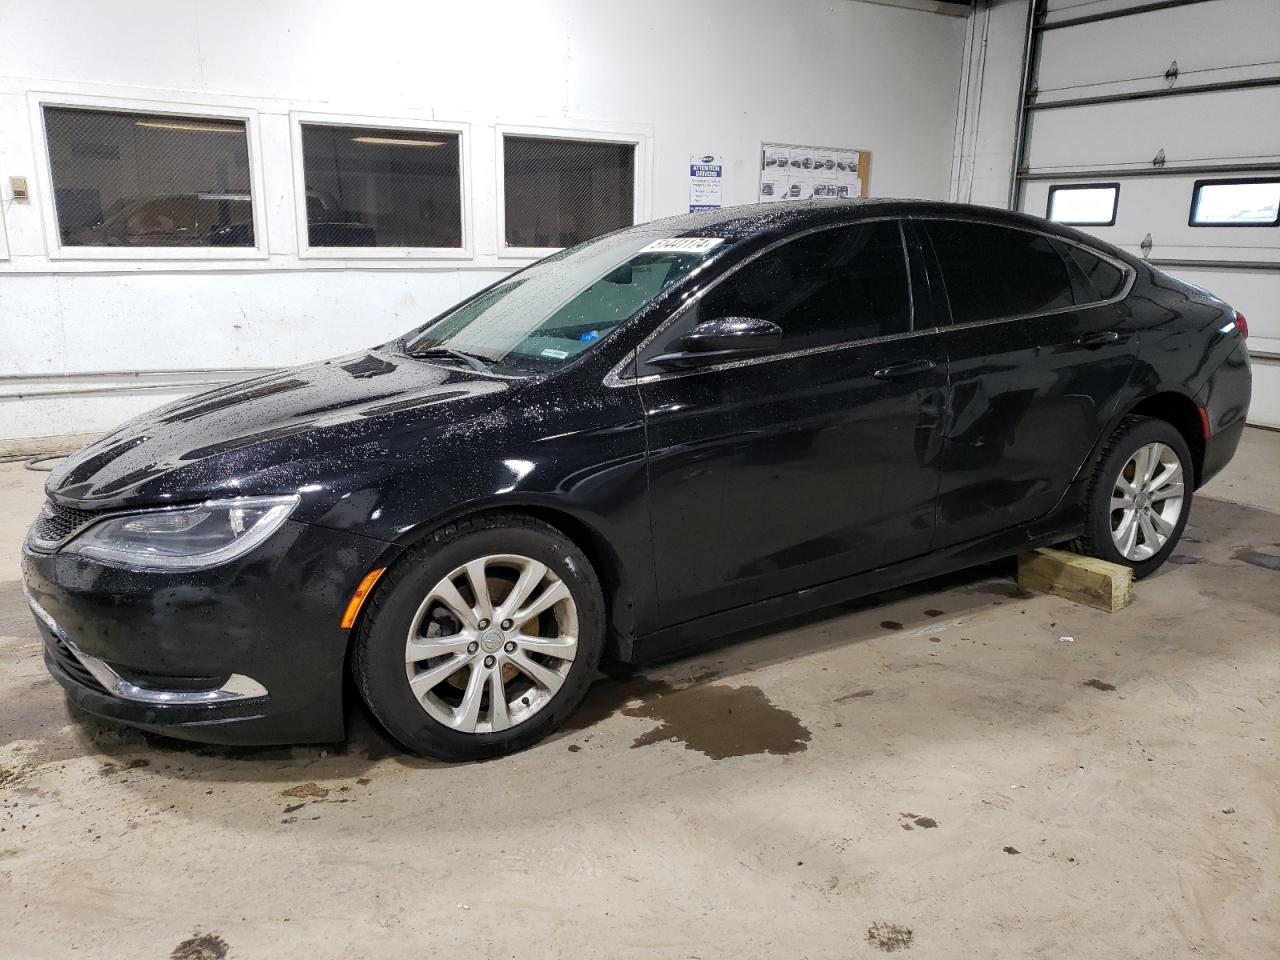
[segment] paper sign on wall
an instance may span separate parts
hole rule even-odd
[[[721,155],[690,155],[689,211],[719,209],[722,205],[723,159]]]
[[[864,185],[861,175],[863,168],[863,151],[844,148],[833,148],[773,143],[763,143],[761,151],[761,168],[758,199],[763,202],[817,198],[845,198],[864,196]]]

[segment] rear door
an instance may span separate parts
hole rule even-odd
[[[899,222],[890,220],[822,228],[767,250],[723,278],[641,350],[639,370],[649,452],[652,529],[663,620],[674,623],[839,578],[928,551],[933,529],[946,369],[936,329],[913,329],[910,286],[903,238]],[[781,353],[715,367],[676,372],[643,365],[647,357],[677,349],[680,338],[700,320],[749,315],[779,323],[784,335]]]
[[[1130,268],[1077,246],[1030,230],[977,222],[939,219],[919,222],[930,240],[950,308],[951,322],[943,334],[950,380],[935,547],[947,546],[1031,521],[1047,513],[1058,501],[1114,414],[1119,394],[1135,367],[1138,342],[1119,303],[1130,282]]]

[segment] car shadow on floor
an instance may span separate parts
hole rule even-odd
[[[630,705],[696,687],[708,688],[769,665],[792,661],[892,634],[928,641],[928,634],[1000,605],[1024,604],[1035,596],[1015,585],[1013,561],[1003,561],[878,594],[846,604],[718,638],[687,651],[678,658],[636,668],[608,665],[576,712],[545,744],[589,734]],[[85,756],[97,757],[112,771],[146,765],[150,774],[216,782],[295,782],[300,779],[360,778],[384,760],[410,769],[438,769],[449,765],[409,754],[381,730],[353,692],[348,696],[348,737],[344,743],[288,747],[231,747],[200,745],[119,727],[73,711],[68,732],[55,685],[45,676],[28,682],[21,699],[33,708],[7,716],[8,739],[44,741],[39,754],[43,763]],[[1264,589],[1276,575],[1273,561],[1280,550],[1280,516],[1250,507],[1200,497],[1175,562],[1156,574],[1152,583],[1167,577],[1185,577],[1208,602],[1254,606],[1269,615],[1280,616],[1280,591]],[[1230,575],[1197,576],[1192,564],[1231,564]]]

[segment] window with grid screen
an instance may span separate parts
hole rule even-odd
[[[455,133],[302,123],[301,127],[308,242],[311,247],[459,248],[463,247],[460,150],[460,137]]]
[[[44,107],[44,117],[59,238],[63,247],[254,247],[255,241],[247,128],[244,120],[49,106]]]
[[[542,248],[567,247],[634,223],[635,185],[635,145],[629,143],[508,135],[503,140],[505,246],[510,247]]]

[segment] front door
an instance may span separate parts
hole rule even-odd
[[[639,357],[640,390],[645,410],[653,536],[662,618],[667,625],[853,574],[927,552],[933,532],[946,370],[938,332],[912,329],[911,300],[902,231],[896,220],[824,228],[771,248],[724,277],[655,338]],[[697,322],[727,316],[757,317],[777,323],[784,331],[780,353],[710,368],[674,371],[645,366],[645,358],[678,349],[679,339]]]

